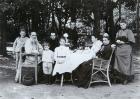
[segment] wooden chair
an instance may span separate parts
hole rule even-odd
[[[114,53],[114,48],[112,48],[112,52],[110,57],[109,60],[105,60],[100,58],[95,58],[93,59],[92,70],[91,76],[89,84],[90,85],[88,86],[89,88],[92,83],[102,82],[109,83],[107,84],[111,87],[110,79],[109,75],[110,69],[110,64],[112,57],[113,51]],[[100,75],[98,76],[103,76],[104,79],[99,79],[95,80],[95,79],[97,76],[98,73]]]
[[[34,68],[35,74],[34,72],[35,76],[35,84],[37,84],[38,80],[38,65],[37,67],[38,63],[38,55],[36,54],[32,54],[20,53],[19,67],[19,83],[22,83],[22,71],[23,67],[28,68],[29,67]],[[29,65],[24,64],[23,57],[24,56],[34,56],[36,60],[34,64],[27,64]]]
[[[64,78],[64,74],[62,74],[61,79],[61,85],[60,83],[61,87],[63,86]],[[71,81],[73,85],[73,83],[72,72],[70,75],[70,80],[67,81]]]
[[[73,82],[72,73],[70,74],[70,78],[71,79],[67,80],[64,79],[65,73],[63,74],[61,74],[61,79],[60,80],[56,77],[55,83],[56,81],[60,81],[60,85],[62,88],[64,81],[71,81],[73,85]]]

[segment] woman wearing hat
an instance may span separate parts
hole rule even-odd
[[[121,29],[117,32],[116,37],[116,43],[117,47],[116,45],[115,56],[115,61],[114,68],[117,72],[117,75],[121,74],[119,75],[122,75],[118,77],[121,77],[121,80],[123,84],[127,84],[130,79],[132,76],[133,75],[131,71],[132,71],[132,44],[135,43],[135,40],[133,32],[131,30],[127,29],[127,24],[125,20],[121,20],[120,25]]]

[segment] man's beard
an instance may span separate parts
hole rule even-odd
[[[32,45],[37,45],[38,44],[38,40],[36,39],[32,39],[31,41]]]

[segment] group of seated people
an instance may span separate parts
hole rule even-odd
[[[41,56],[38,56],[38,60],[36,60],[34,56],[26,56],[26,57],[23,64],[28,66],[30,64],[35,65],[35,61],[38,61],[38,64],[42,63],[43,76],[42,77],[46,84],[52,84],[57,75],[59,75],[67,73],[71,73],[74,75],[72,79],[76,79],[76,86],[77,84],[79,88],[81,86],[85,87],[88,84],[89,76],[91,69],[90,63],[93,58],[102,58],[106,60],[108,60],[111,54],[112,50],[108,34],[103,35],[102,40],[98,40],[95,36],[91,36],[91,43],[90,47],[86,42],[84,45],[79,45],[78,48],[73,50],[69,48],[70,44],[67,39],[68,35],[69,34],[64,34],[63,36],[65,37],[60,38],[59,41],[55,39],[55,34],[53,33],[51,33],[52,38],[47,40],[41,45],[37,39],[37,35],[36,32],[31,32],[30,38],[25,37],[25,32],[23,29],[20,33],[21,37],[19,37],[15,40],[14,45],[14,50],[16,54],[17,73],[16,74],[15,81],[18,82],[19,78],[19,56],[21,51],[18,49],[24,46],[26,55],[27,54],[37,54]]]
[[[27,55],[24,60],[23,64],[28,67],[30,65],[31,65],[35,66],[36,60],[41,69],[38,71],[43,71],[39,73],[39,77],[43,77],[42,78],[47,81],[44,83],[48,83],[51,84],[54,80],[54,78],[57,78],[57,75],[62,75],[62,78],[64,74],[69,73],[73,75],[73,80],[76,81],[76,85],[79,87],[87,87],[91,74],[91,70],[92,68],[90,64],[92,64],[92,60],[97,58],[105,59],[103,60],[108,60],[112,54],[112,45],[111,46],[109,35],[105,32],[99,41],[95,36],[91,36],[84,41],[84,36],[81,40],[77,40],[77,36],[71,39],[73,39],[73,41],[69,40],[67,36],[71,37],[66,33],[58,40],[55,33],[51,33],[51,37],[46,39],[41,45],[37,38],[37,33],[35,32],[31,32],[30,37],[26,37],[26,34],[24,29],[20,31],[20,37],[16,38],[16,39],[13,45],[13,51],[16,56],[16,73],[15,82],[19,82],[19,76],[21,68],[20,59],[20,52],[21,54],[23,47],[24,49],[24,53],[29,54],[38,55],[38,58],[35,57],[30,55],[30,56]],[[113,74],[113,79],[118,80],[123,84],[126,84],[134,79],[134,74],[132,70],[133,65],[132,58],[132,51],[133,45],[135,42],[135,38],[133,32],[129,29],[127,27],[127,23],[125,20],[121,20],[120,23],[120,30],[116,33],[115,46],[114,45],[115,49],[113,56],[114,56],[114,61],[112,61],[112,66],[113,66],[111,70]],[[97,76],[100,77],[100,75]],[[90,45],[89,43],[90,40]]]

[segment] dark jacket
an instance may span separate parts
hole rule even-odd
[[[49,38],[48,40],[47,38],[47,41],[50,45],[50,50],[54,51],[55,48],[59,46],[59,40],[57,38],[53,40],[54,39]]]
[[[108,60],[110,58],[112,51],[111,45],[109,44],[107,45],[102,45],[101,49],[97,54],[98,57],[103,59]]]

